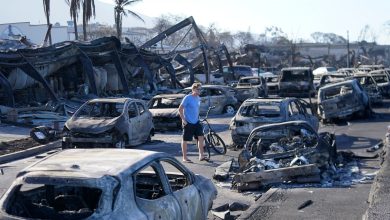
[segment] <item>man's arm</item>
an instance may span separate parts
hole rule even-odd
[[[179,109],[178,107],[180,117],[182,121],[182,125],[186,125],[187,123],[184,116],[184,108],[182,104],[180,104]]]

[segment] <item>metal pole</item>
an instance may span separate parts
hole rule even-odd
[[[350,63],[349,50],[349,32],[347,29],[347,67],[349,68],[350,67]]]

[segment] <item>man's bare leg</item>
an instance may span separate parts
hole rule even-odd
[[[198,136],[198,145],[199,155],[199,159],[205,158],[204,157],[204,136]]]
[[[187,161],[189,160],[187,156],[187,141],[182,140],[181,146],[182,150],[183,157],[182,155],[183,161]]]

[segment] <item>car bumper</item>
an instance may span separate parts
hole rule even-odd
[[[85,137],[81,138],[73,137],[63,137],[62,140],[62,142],[67,143],[97,143],[102,144],[113,143],[116,141],[112,138],[114,137]]]

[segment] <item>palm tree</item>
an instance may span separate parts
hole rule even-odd
[[[144,22],[144,21],[139,15],[134,12],[129,10],[125,10],[124,7],[128,6],[137,2],[141,1],[143,0],[115,0],[115,3],[116,5],[114,9],[115,18],[115,22],[116,26],[117,34],[118,39],[121,39],[122,31],[122,15],[127,16],[128,14],[126,13],[128,13]]]
[[[86,27],[88,23],[88,22],[92,16],[92,14],[95,18],[95,7],[94,0],[83,0],[83,29],[84,41],[88,40],[87,39],[87,34]]]
[[[70,7],[70,15],[73,21],[74,25],[75,36],[75,40],[78,40],[78,35],[77,24],[78,14],[80,10],[81,6],[81,0],[65,0],[65,1]]]
[[[50,28],[51,30],[50,24],[51,26],[50,21],[50,0],[43,0],[43,2],[44,10],[47,22],[48,28],[48,30],[49,42],[51,46],[52,44],[51,32]]]

